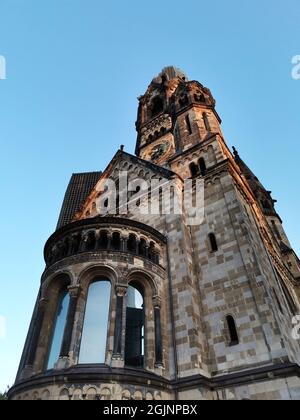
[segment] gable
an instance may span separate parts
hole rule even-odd
[[[119,187],[120,184],[124,185],[124,174],[126,174],[129,186],[136,184],[139,179],[150,184],[153,179],[160,182],[167,181],[178,176],[174,173],[166,168],[161,167],[120,150],[117,153],[101,176],[94,188],[85,201],[81,208],[77,213],[74,220],[78,220],[82,219],[95,217],[101,215],[99,211],[98,201],[104,199],[105,191],[107,187],[108,180],[114,182],[116,186],[117,194],[120,194]],[[120,174],[122,177],[122,181],[120,181]],[[129,190],[128,194],[133,194]]]

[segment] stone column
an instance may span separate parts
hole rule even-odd
[[[107,250],[111,250],[112,235],[112,233],[108,233],[108,239]]]
[[[32,376],[38,347],[39,342],[44,319],[45,312],[45,308],[47,301],[46,299],[41,299],[38,304],[38,307],[35,320],[34,321],[34,326],[27,353],[25,359],[24,368],[22,373],[20,379],[25,379]]]
[[[65,358],[69,357],[69,353],[71,350],[71,344],[74,324],[78,298],[81,290],[81,286],[75,285],[77,286],[70,286],[68,289],[70,295],[70,299],[67,317],[66,323],[64,331],[63,340],[60,352],[60,358]]]
[[[124,298],[126,294],[128,286],[121,284],[116,284],[116,313],[115,324],[114,343],[113,356],[112,361],[113,367],[123,367],[124,363],[123,346],[123,330],[124,324],[123,326],[124,310]]]
[[[137,238],[136,241],[136,252],[135,250],[137,256],[138,254],[139,256],[139,248],[140,242]]]
[[[149,259],[149,247],[147,244],[145,247],[145,258]]]
[[[127,245],[128,237],[127,239],[124,235],[122,238],[121,236],[121,251],[123,252],[127,252]]]
[[[163,354],[162,341],[161,320],[161,299],[159,296],[155,296],[153,299],[154,312],[155,332],[155,352],[156,366],[159,367],[163,366]]]

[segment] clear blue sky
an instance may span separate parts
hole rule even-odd
[[[1,240],[0,245],[0,314],[7,318],[7,338],[0,341],[0,389],[13,383],[44,266],[42,255],[44,242],[54,230],[66,186],[72,172],[102,170],[122,143],[130,153],[134,151],[137,97],[144,92],[152,78],[165,66],[172,64],[182,68],[190,78],[199,80],[211,89],[217,101],[217,109],[223,120],[223,127],[229,145],[236,145],[242,156],[278,200],[278,209],[294,247],[300,252],[299,197],[300,82],[291,78],[292,56],[300,54],[300,0],[253,0],[249,2],[237,0],[150,1],[50,0],[0,0],[0,54],[7,59],[7,81],[0,80],[0,171],[1,204],[0,215]]]

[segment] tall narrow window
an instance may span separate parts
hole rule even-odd
[[[86,306],[84,323],[81,344],[79,362],[81,364],[98,364],[105,363],[106,357],[106,349],[108,325],[108,318],[110,302],[111,284],[107,279],[99,279],[92,283],[89,288]]]
[[[209,236],[210,244],[211,248],[211,252],[217,252],[218,250],[218,246],[215,234],[214,233],[210,233]]]
[[[132,253],[137,253],[137,240],[135,235],[131,234],[130,234],[128,239],[127,246],[128,251]]]
[[[199,164],[200,172],[202,176],[205,176],[207,171],[206,164],[204,158],[200,158],[199,160]]]
[[[47,369],[53,369],[59,358],[63,337],[65,327],[67,319],[68,309],[70,300],[68,291],[65,290],[60,294],[59,299],[58,306],[55,319],[54,324],[53,336],[48,361]]]
[[[230,336],[230,346],[234,346],[239,344],[239,339],[235,321],[233,317],[230,315],[226,316],[227,324]]]
[[[142,238],[139,243],[139,255],[145,257],[146,257],[146,243],[145,239]]]
[[[114,232],[112,236],[112,240],[111,245],[113,250],[120,250],[121,246],[121,242],[120,233],[116,232]]]
[[[186,115],[185,119],[186,125],[190,136],[192,133],[192,128],[190,119],[189,115]]]
[[[210,126],[208,117],[207,113],[203,113],[203,119],[205,127],[208,132],[210,132]]]
[[[158,115],[163,112],[164,104],[162,99],[158,96],[156,97],[155,97],[152,103],[151,115],[153,119],[155,117]]]
[[[138,289],[133,286],[129,286],[127,293],[126,327],[125,348],[125,363],[127,366],[138,367],[144,367],[144,353],[145,349],[144,330],[144,299],[142,293]]]
[[[198,175],[199,173],[197,165],[193,162],[190,165],[190,172],[192,177],[194,177]]]

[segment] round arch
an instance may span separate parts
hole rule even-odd
[[[156,281],[154,280],[150,274],[141,269],[132,269],[128,274],[126,278],[126,284],[134,283],[136,284],[140,284],[146,292],[149,288],[149,286],[153,296],[153,297],[158,295],[158,289]]]

